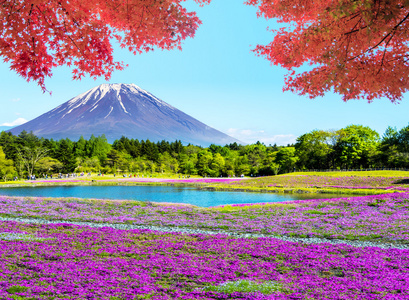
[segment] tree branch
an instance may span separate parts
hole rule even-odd
[[[389,43],[396,31],[399,26],[403,24],[403,22],[407,20],[409,17],[409,13],[396,25],[395,25],[389,33],[383,37],[381,41],[379,42],[374,46],[368,49],[363,53],[351,58],[348,61],[354,60],[356,58],[363,55],[363,54],[371,51],[378,47],[390,36],[392,36],[391,37],[388,43],[389,45]]]

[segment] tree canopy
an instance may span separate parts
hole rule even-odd
[[[181,4],[182,0],[110,0],[106,1],[92,0],[0,0],[0,17],[3,21],[0,25],[0,54],[6,62],[11,63],[11,68],[28,81],[33,80],[37,82],[45,92],[44,79],[52,75],[52,69],[57,66],[64,65],[73,67],[73,79],[79,79],[88,74],[92,77],[104,76],[108,80],[114,70],[123,68],[125,64],[114,60],[111,40],[117,40],[122,48],[127,48],[134,53],[153,50],[154,46],[160,49],[171,49],[175,47],[181,48],[181,42],[188,37],[193,37],[197,28],[201,22],[194,12],[188,12]],[[194,0],[201,5],[210,0]]]
[[[248,0],[247,4],[259,7],[258,15],[269,19],[274,18],[289,25],[274,31],[275,35],[273,41],[267,45],[259,45],[253,50],[259,55],[264,57],[273,64],[282,66],[289,71],[286,77],[284,90],[290,91],[313,98],[320,96],[331,90],[342,95],[344,101],[352,99],[367,99],[370,103],[374,98],[386,97],[393,102],[400,100],[409,87],[408,49],[409,27],[408,21],[409,15],[409,1],[403,0]],[[311,70],[295,73],[297,69],[305,70],[306,63],[311,66]]]
[[[40,138],[31,133],[23,132],[16,136],[5,131],[0,132],[0,176],[5,180],[17,177],[50,175],[58,173],[85,172],[154,176],[161,174],[178,174],[182,176],[196,175],[216,177],[223,176],[261,176],[274,175],[291,172],[295,170],[330,169],[409,168],[409,126],[399,129],[388,127],[382,137],[375,131],[367,126],[357,125],[351,125],[337,130],[314,130],[298,137],[295,144],[286,146],[268,145],[259,142],[247,145],[230,144],[222,146],[213,144],[206,148],[195,145],[183,145],[181,141],[170,142],[165,140],[154,142],[147,140],[130,139],[124,136],[110,145],[104,136],[91,136],[88,140],[81,137],[77,142],[66,139],[57,140]]]
[[[254,52],[275,64],[287,68],[284,90],[315,98],[331,90],[342,95],[344,101],[352,99],[366,99],[370,101],[376,98],[386,97],[393,102],[399,101],[409,88],[408,37],[409,0],[247,0],[246,5],[259,7],[258,15],[270,19],[276,19],[287,26],[274,31],[275,35],[271,44],[255,46]],[[136,54],[157,48],[162,49],[180,48],[183,40],[194,35],[201,22],[195,12],[189,12],[180,4],[185,0],[109,0],[105,1],[93,0],[0,0],[0,15],[3,21],[0,25],[0,54],[13,70],[29,81],[34,80],[46,91],[44,80],[51,75],[54,67],[64,65],[72,67],[73,79],[80,79],[87,74],[94,78],[104,76],[108,80],[114,70],[124,69],[125,63],[114,60],[112,43],[115,39],[121,46]],[[212,0],[193,0],[202,5]],[[305,65],[310,65],[310,70],[305,71]]]

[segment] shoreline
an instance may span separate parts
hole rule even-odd
[[[117,179],[98,180],[90,179],[83,180],[73,179],[74,180],[60,179],[27,181],[15,183],[0,183],[0,195],[2,188],[37,187],[72,186],[173,186],[190,187],[207,191],[216,191],[260,193],[293,194],[336,194],[343,195],[347,194],[352,195],[369,195],[393,193],[400,192],[404,193],[409,191],[398,187],[374,187],[356,188],[337,186],[339,187],[280,187],[234,186],[220,186],[217,184],[245,181],[250,178],[206,178],[184,179],[158,178],[119,178]]]

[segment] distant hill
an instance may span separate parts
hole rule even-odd
[[[153,142],[163,140],[171,141],[180,140],[185,144],[192,144],[206,146],[213,144],[223,145],[236,142],[243,145],[240,141],[206,125],[154,96],[150,93],[133,84],[102,84],[66,102],[52,110],[22,125],[9,129],[13,134],[18,135],[22,130],[31,131],[37,136],[56,139],[67,138],[77,140],[82,134],[87,140],[92,134],[96,136],[105,134],[110,143],[124,135],[129,138],[144,140],[148,139]]]

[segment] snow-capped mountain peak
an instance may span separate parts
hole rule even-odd
[[[163,139],[169,141],[180,140],[185,143],[208,145],[212,143],[223,145],[227,143],[239,141],[202,123],[156,97],[147,91],[134,84],[103,84],[93,88],[73,98],[52,110],[30,121],[9,131],[18,134],[23,130],[30,131],[39,136],[50,138],[64,138],[77,139],[82,135],[86,138],[92,134],[97,135],[105,134],[110,142],[124,135],[130,138],[158,141]]]

